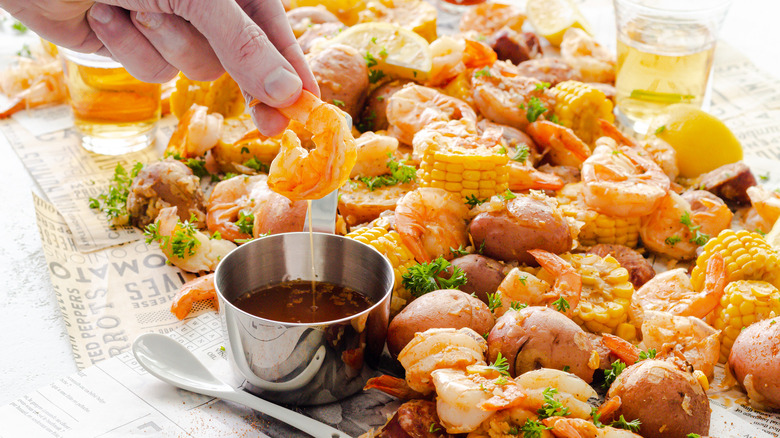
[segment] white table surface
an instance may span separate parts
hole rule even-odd
[[[0,138],[0,246],[0,265],[3,269],[0,282],[0,404],[5,404],[57,379],[77,371],[64,325],[49,278],[34,214],[31,192],[39,189],[4,138]],[[755,65],[780,77],[780,3],[775,0],[734,0],[721,34],[722,39],[741,51],[752,60]],[[9,56],[22,45],[21,40],[15,49],[9,51],[10,34],[0,34],[0,58]]]

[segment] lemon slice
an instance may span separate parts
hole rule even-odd
[[[780,251],[780,218],[775,223],[770,232],[765,236],[767,241],[776,251]]]
[[[567,29],[574,27],[579,28],[592,35],[592,31],[590,26],[577,7],[571,0],[528,0],[526,7],[526,12],[529,20],[541,35],[547,39],[551,44],[557,47],[561,44],[563,35]]]
[[[677,152],[677,161],[681,177],[691,178],[715,169],[723,165],[739,161],[744,155],[739,141],[727,126],[717,118],[691,105],[683,104],[676,104],[668,107],[663,114],[655,117],[650,125],[649,133],[654,134],[671,145]]]
[[[415,32],[394,24],[378,22],[356,24],[330,40],[327,44],[343,44],[353,47],[366,58],[370,70],[396,78],[404,78],[419,81],[425,80],[431,71],[432,60],[428,42]]]

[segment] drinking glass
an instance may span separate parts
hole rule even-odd
[[[677,103],[685,103],[701,107],[707,107],[714,52],[718,33],[732,0],[613,0],[615,9],[617,32],[617,51],[616,102],[618,119],[640,133],[645,133],[653,117],[663,112],[666,106]]]
[[[153,143],[157,124],[161,113],[161,85],[142,82],[132,76],[119,64],[109,58],[93,54],[84,54],[60,48],[63,59],[63,69],[69,96],[69,102],[73,111],[75,126],[81,137],[83,147],[93,152],[108,155],[119,155],[143,149]]]

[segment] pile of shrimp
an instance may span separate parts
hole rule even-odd
[[[559,207],[565,202],[574,202],[590,214],[637,224],[641,242],[632,249],[615,244],[605,250],[633,274],[638,262],[656,267],[641,283],[634,283],[627,324],[636,328],[627,338],[642,349],[654,348],[660,356],[680,357],[710,378],[718,359],[718,332],[706,322],[725,292],[726,275],[722,257],[710,258],[704,288],[694,289],[687,268],[707,241],[726,229],[742,227],[768,233],[780,215],[780,195],[753,181],[742,202],[700,179],[678,179],[676,150],[652,133],[639,139],[626,134],[605,119],[592,122],[601,133],[591,145],[557,122],[555,94],[549,88],[564,80],[584,81],[613,99],[614,57],[582,30],[566,31],[559,56],[530,32],[519,32],[522,13],[502,7],[499,15],[478,17],[497,8],[474,8],[461,25],[461,32],[431,42],[432,72],[416,81],[372,74],[362,53],[341,48],[336,62],[316,51],[308,54],[316,76],[322,93],[319,97],[305,91],[295,104],[279,111],[292,120],[284,134],[269,138],[254,130],[248,116],[224,117],[194,105],[181,119],[167,149],[170,155],[194,169],[204,189],[206,219],[187,226],[200,226],[192,252],[170,258],[173,263],[190,272],[213,272],[216,261],[234,246],[263,235],[302,230],[306,203],[341,189],[337,232],[343,234],[365,227],[380,227],[396,233],[419,265],[474,255],[505,267],[498,291],[506,298],[502,304],[489,303],[497,318],[513,304],[554,307],[564,298],[567,304],[560,312],[574,320],[584,281],[567,256],[592,250],[577,240],[585,224]],[[481,391],[479,387],[493,377],[476,336],[461,365],[421,370],[420,385],[407,390],[416,393],[436,391],[444,407],[438,414],[458,432],[458,423],[469,422],[477,436],[488,436],[487,428],[518,422],[538,405],[540,384],[516,379],[504,390]],[[427,187],[419,167],[431,143],[469,148],[496,148],[509,156],[508,190],[486,199],[466,198],[443,187]],[[637,436],[601,428],[593,432],[589,414],[543,421],[558,436],[576,436],[569,429],[587,436]],[[176,315],[183,319],[192,300],[214,297],[211,276],[185,287],[175,305]],[[555,388],[572,399],[570,410],[578,412],[590,387],[568,381]],[[163,240],[173,239],[182,228],[168,212]],[[301,37],[312,31],[327,44],[326,24],[313,20]],[[487,217],[496,225],[485,231],[490,237],[475,238],[476,222]],[[518,206],[533,205],[547,219],[539,220]],[[565,378],[547,370],[538,379],[551,382]],[[417,368],[406,367],[407,382],[416,379]],[[513,254],[518,239],[533,245]],[[301,7],[296,19],[309,13]],[[371,80],[354,77],[368,73]],[[338,86],[349,78],[350,87]]]

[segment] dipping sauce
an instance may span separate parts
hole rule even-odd
[[[321,282],[314,282],[314,295],[312,291],[312,282],[307,280],[296,280],[257,289],[241,296],[234,302],[235,306],[248,313],[266,319],[280,322],[297,323],[309,323],[333,321],[354,315],[367,309],[373,304],[367,296],[349,288],[331,283]]]

